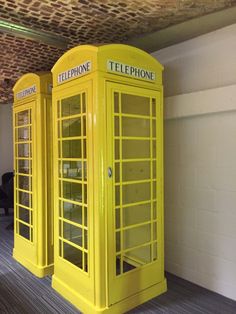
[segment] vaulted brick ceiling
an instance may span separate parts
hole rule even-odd
[[[31,0],[0,0],[0,18],[5,20],[35,29],[50,32],[64,37],[69,40],[68,48],[81,44],[88,43],[100,43],[104,42],[115,43],[122,43],[133,37],[165,28],[193,18],[236,5],[236,0],[132,0]],[[29,72],[35,72],[45,70],[50,70],[55,62],[65,50],[31,40],[17,37],[4,33],[0,31],[0,103],[12,102],[12,94],[11,89],[17,79],[23,74]]]

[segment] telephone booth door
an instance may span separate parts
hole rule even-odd
[[[159,214],[162,202],[161,190],[162,174],[160,165],[161,161],[161,117],[160,94],[155,91],[107,82],[107,112],[108,130],[107,134],[108,150],[108,162],[114,171],[109,183],[109,189],[108,214],[110,219],[109,228],[110,250],[108,266],[109,264],[109,303],[113,304],[146,288],[163,281],[163,263],[158,252],[163,249],[160,239],[162,224]]]
[[[54,109],[54,115],[55,161],[54,168],[55,180],[55,240],[55,271],[61,281],[69,281],[72,289],[76,290],[80,281],[80,288],[84,298],[94,301],[93,256],[91,248],[93,244],[91,213],[93,209],[92,177],[93,173],[91,166],[92,151],[91,130],[91,121],[87,118],[91,112],[92,83],[86,83],[61,93],[54,101],[57,105]]]
[[[32,158],[33,152],[32,139],[32,135],[34,131],[32,128],[32,119],[33,103],[31,102],[26,105],[15,112],[14,123],[15,145],[15,218],[15,226],[17,234],[27,240],[23,242],[25,247],[29,246],[30,248],[29,252],[31,252],[34,241],[34,224],[33,201],[33,190],[32,173]],[[35,252],[32,252],[32,256],[36,256]]]

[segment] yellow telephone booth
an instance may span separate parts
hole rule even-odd
[[[111,44],[97,47],[88,45],[78,46],[65,53],[57,62],[52,70],[53,76],[54,169],[55,265],[52,286],[84,313],[122,313],[166,291],[166,281],[164,277],[163,236],[163,180],[162,99],[163,95],[162,82],[162,67],[153,57],[138,49],[124,45]]]
[[[41,277],[52,273],[53,269],[53,214],[52,191],[52,155],[51,151],[52,129],[51,95],[52,83],[51,73],[47,73],[35,74],[31,73],[22,76],[17,82],[13,88],[14,94],[13,119],[14,137],[14,166],[15,172],[14,187],[14,242],[13,257],[35,275]]]

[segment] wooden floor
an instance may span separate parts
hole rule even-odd
[[[80,313],[76,309],[51,288],[51,278],[38,279],[30,273],[22,266],[12,259],[13,237],[13,232],[5,229],[9,222],[9,218],[0,217],[0,314],[33,314],[64,313],[71,314]],[[130,314],[141,313],[153,313],[164,314],[168,313],[177,314],[236,314],[236,302],[209,291],[172,275],[167,274],[168,284],[168,292],[163,295],[152,300],[144,304],[129,312]]]

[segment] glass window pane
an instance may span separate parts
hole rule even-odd
[[[121,256],[119,255],[117,256],[116,257],[116,274],[117,276],[121,274]]]
[[[150,120],[146,119],[133,118],[127,117],[123,117],[122,120],[122,136],[139,137],[149,137],[150,135]]]
[[[79,202],[82,202],[82,184],[69,182],[63,182],[63,198],[68,199]]]
[[[126,249],[141,245],[151,241],[151,224],[147,224],[142,226],[133,228],[126,230],[123,231],[123,239],[124,243],[123,244],[124,249]]]
[[[31,172],[31,165],[30,167],[31,161],[29,160],[18,160],[18,172],[21,173],[30,174]]]
[[[66,141],[62,141],[62,158],[80,158],[82,157],[81,150],[81,140],[64,140]]]
[[[19,219],[27,223],[30,223],[30,212],[29,210],[22,207],[20,207],[18,208],[19,212]]]
[[[116,186],[115,189],[115,205],[119,205],[120,203],[120,186]]]
[[[82,251],[64,242],[63,243],[63,251],[64,259],[68,261],[78,267],[82,269],[82,264],[83,256]]]
[[[114,134],[115,136],[119,136],[119,117],[114,117]]]
[[[123,204],[127,204],[134,203],[142,201],[146,201],[150,200],[151,195],[150,183],[140,183],[136,184],[129,184],[122,187],[123,189]]]
[[[152,116],[155,117],[156,115],[156,100],[154,97],[152,100]]]
[[[129,263],[124,260],[123,261],[123,273],[127,272],[136,268],[135,266],[130,263],[132,262],[129,262]],[[136,265],[136,262],[135,263]]]
[[[120,146],[120,141],[119,140],[115,140],[115,149],[114,147],[115,151],[115,160],[119,160],[120,158],[120,149],[119,144]]]
[[[121,103],[122,113],[132,114],[143,115],[150,115],[150,99],[147,97],[140,96],[136,95],[125,94],[121,94]]]
[[[79,224],[82,224],[82,206],[74,204],[68,202],[64,202],[62,201],[61,203],[63,215],[64,218],[68,220],[72,221]]]
[[[156,148],[157,150],[156,144],[156,140],[153,140],[153,146],[152,151],[153,149],[152,156],[154,158],[156,158]]]
[[[115,113],[119,113],[119,95],[116,91],[114,94],[114,111]]]
[[[151,261],[151,245],[147,245],[133,250],[126,253],[125,256],[129,258],[129,260],[132,260],[132,258],[135,262],[140,264],[141,267],[144,264],[150,263]]]
[[[122,177],[123,181],[127,181],[142,180],[150,179],[150,171],[151,173],[150,166],[150,161],[145,161],[141,162],[123,162],[122,165]]]
[[[30,150],[30,144],[26,143],[24,144],[18,144],[18,157],[27,157],[31,156],[29,155],[30,153],[29,148]]]
[[[25,190],[29,190],[30,188],[30,177],[24,176],[20,176],[19,174],[18,178],[19,186],[17,186],[21,189]]]
[[[154,261],[157,260],[157,243],[155,243],[157,242],[153,243],[153,259]]]
[[[25,110],[16,114],[16,125],[19,126],[23,125],[30,124],[30,120],[29,111],[27,110]]]
[[[115,163],[115,181],[116,183],[120,182],[120,163]]]
[[[123,159],[144,158],[150,158],[150,141],[146,140],[123,140],[122,143],[122,157]]]
[[[65,239],[74,243],[82,247],[83,246],[82,233],[82,229],[73,225],[69,224],[64,222],[63,225],[63,235],[64,239]]]
[[[152,135],[155,139],[156,135],[156,120],[153,120],[152,123],[152,131],[153,133]]]
[[[86,123],[87,125],[86,120],[86,116],[83,116],[83,136],[86,136],[87,132],[87,128]]]
[[[118,208],[114,211],[116,212],[115,219],[116,222],[115,223],[116,229],[119,229],[120,227],[120,208]]]
[[[30,207],[30,204],[31,194],[24,192],[19,191],[18,194],[19,192],[19,203],[25,206]]]
[[[62,169],[62,176],[60,171],[59,171],[60,175],[60,177],[66,178],[70,178],[80,180],[82,180],[82,162],[80,161],[63,161],[60,163],[60,167],[59,170],[61,169]]]
[[[84,114],[86,111],[86,96],[84,92],[82,95],[82,108],[84,110],[82,110]]]
[[[120,232],[118,232],[120,231],[116,232],[116,252],[119,252],[121,249],[121,241]]]
[[[69,97],[62,100],[61,101],[61,105],[62,117],[69,116],[82,113],[81,112],[81,99],[80,95],[74,95],[76,96]]]
[[[27,226],[19,222],[19,234],[28,240],[30,240],[30,228]]]
[[[76,118],[72,119],[62,120],[62,137],[70,137],[81,136],[81,118]]]
[[[140,205],[137,205],[124,208],[123,209],[123,226],[127,226],[144,222],[152,220],[151,219],[151,204],[144,204]]]
[[[29,127],[20,127],[22,128],[18,128],[18,137],[17,135],[18,141],[24,141],[32,139],[30,137]]]

